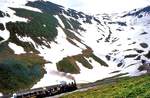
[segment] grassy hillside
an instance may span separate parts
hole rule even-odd
[[[20,21],[14,22],[8,22],[6,25],[6,27],[9,31],[11,36],[9,40],[20,45],[21,46],[25,47],[25,48],[27,47],[19,43],[17,36],[16,38],[16,34],[21,37],[26,36],[31,37],[33,41],[39,45],[44,45],[48,47],[44,42],[41,41],[45,40],[41,37],[43,37],[47,40],[44,41],[50,41],[54,40],[57,35],[57,30],[56,28],[58,24],[58,22],[55,17],[47,13],[41,13],[27,10],[23,9],[15,8],[10,8],[13,9],[15,12],[16,10],[16,15],[20,17],[27,18],[28,20],[28,22],[18,22]],[[25,50],[27,50],[26,48]]]
[[[102,85],[100,85],[86,91],[81,92],[77,92],[72,94],[61,97],[62,98],[150,98],[150,76],[148,75],[142,75],[144,76],[132,77],[127,77],[119,79],[118,79],[115,81],[110,83],[106,83]]]
[[[80,73],[80,69],[77,64],[76,61],[77,61],[83,65],[85,67],[89,69],[92,69],[93,67],[91,63],[92,61],[86,59],[86,58],[90,58],[90,57],[92,58],[101,65],[104,66],[108,67],[108,64],[95,55],[94,56],[92,49],[90,48],[88,48],[84,50],[83,49],[82,54],[75,55],[73,56],[69,56],[64,58],[55,65],[57,65],[57,69],[62,72],[71,73],[75,74]]]
[[[7,45],[7,43],[4,43],[0,45],[0,79],[0,92],[4,93],[5,94],[12,93],[12,92],[24,89],[30,88],[41,79],[44,75],[45,71],[43,67],[46,61],[41,57],[34,53],[21,54],[19,55],[13,54],[13,52]]]

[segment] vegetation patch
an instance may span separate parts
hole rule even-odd
[[[86,31],[82,26],[81,28],[81,23],[76,20],[72,18],[68,19],[62,15],[59,15],[60,19],[61,19],[65,26],[65,29],[68,29],[73,30],[78,33],[79,33],[78,30],[85,31]]]
[[[107,68],[108,64],[106,63],[98,57],[94,55],[92,49],[90,48],[88,48],[84,50],[83,49],[82,54],[75,55],[73,56],[69,56],[65,58],[62,59],[64,60],[59,61],[57,64],[57,68],[58,70],[63,72],[75,74],[80,73],[80,69],[76,63],[76,61],[77,61],[83,65],[85,67],[89,69],[92,69],[93,67],[90,62],[91,61],[86,60],[88,59],[85,59],[91,57],[92,58],[103,66],[106,66]]]
[[[71,57],[66,57],[68,58],[65,58],[59,62],[57,64],[57,69],[62,72],[73,73],[77,74],[78,72],[79,74],[80,69],[79,68],[75,62],[71,62],[72,57],[71,59]]]
[[[134,50],[138,53],[143,53],[145,51],[143,50],[136,49]]]
[[[124,58],[133,58],[139,55],[137,54],[131,54],[129,55],[125,55]]]
[[[150,58],[150,50],[148,53],[143,56],[147,57],[149,60]]]
[[[4,17],[4,12],[0,11],[0,17]]]
[[[121,62],[116,65],[119,67],[120,67],[124,64]]]
[[[4,43],[0,45],[0,55],[3,55],[1,56],[0,57],[0,91],[1,92],[5,94],[12,93],[16,91],[25,89],[30,88],[42,78],[45,72],[43,66],[46,63],[44,59],[35,54],[28,54],[30,53],[18,55],[13,54],[12,49],[11,51],[7,45],[7,43]]]
[[[80,26],[81,24],[76,20],[74,20],[79,18],[78,17],[80,13],[77,12],[77,11],[70,9],[66,11],[64,10],[62,6],[55,4],[51,2],[37,1],[33,2],[29,2],[25,5],[38,8],[41,10],[45,13],[47,13],[51,15],[59,15],[59,16],[63,22],[66,28],[66,29],[83,30],[84,32],[84,29]],[[68,15],[69,16],[73,17],[73,18],[68,19],[61,14],[64,13]],[[87,15],[87,19],[89,17],[91,17]],[[70,24],[71,24],[73,28],[71,28]],[[72,19],[74,18],[75,18],[76,19]]]
[[[4,40],[4,38],[0,37],[0,41]]]
[[[40,1],[36,1],[32,2],[30,1],[25,5],[27,6],[36,7],[34,8],[39,8],[39,9],[43,11],[41,12],[48,13],[54,15],[61,13],[62,13],[63,9],[62,11],[62,6],[55,4],[51,2],[39,0]]]
[[[148,48],[148,44],[146,43],[140,43],[140,46],[143,48]]]
[[[1,31],[5,30],[4,26],[1,22],[0,25],[0,30],[3,30]]]
[[[142,35],[149,34],[147,33],[149,32],[144,32],[139,35]]]
[[[71,19],[69,20],[71,25],[72,25],[76,32],[79,32],[77,31],[78,29],[82,31],[87,31],[85,29],[81,27],[81,22],[80,24],[77,20]]]
[[[11,16],[7,13],[4,13],[4,12],[0,10],[0,17],[4,17],[5,16],[9,17]]]
[[[95,55],[93,53],[91,56],[92,58],[103,66],[104,66],[108,67],[109,65],[101,59]]]
[[[10,40],[17,44],[19,42],[17,41],[16,43],[17,38],[15,38],[17,33],[18,36],[24,37],[23,36],[31,37],[37,44],[41,45],[41,44],[46,46],[46,45],[40,38],[44,37],[48,41],[53,41],[57,35],[57,31],[56,26],[57,28],[58,23],[57,19],[53,16],[47,13],[41,13],[28,10],[24,9],[16,8],[10,8],[17,12],[14,14],[16,14],[16,15],[21,17],[26,18],[30,21],[26,22],[9,22],[6,24],[6,28],[10,31],[10,33],[13,38],[9,38],[12,39]]]
[[[141,56],[137,56],[134,60],[141,60]]]

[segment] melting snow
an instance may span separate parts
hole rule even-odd
[[[121,69],[113,65],[108,67],[102,66],[93,59],[91,58],[88,59],[91,60],[92,63],[91,64],[93,65],[93,69],[89,69],[84,67],[81,63],[77,62],[76,62],[78,65],[81,71],[80,70],[80,74],[76,74],[72,75],[75,77],[77,83],[82,83],[95,82],[97,80],[102,79],[116,75],[114,74],[109,74],[112,72],[118,70],[119,70]]]
[[[25,5],[29,0],[5,0],[1,0],[0,6],[0,10],[7,11],[8,11],[8,7],[21,8],[22,8],[34,11],[42,13],[42,11],[37,8],[34,8],[29,6],[25,6]],[[37,1],[35,0],[30,0],[31,1]]]
[[[22,47],[10,42],[9,42],[8,46],[13,50],[14,50],[14,53],[17,54],[21,54],[26,53]]]
[[[3,95],[0,91],[0,97],[4,96]]]
[[[4,41],[8,40],[10,36],[10,32],[9,31],[5,29],[6,30],[2,31],[0,29],[0,38],[1,36],[4,40]]]
[[[57,71],[57,70],[56,66],[53,65],[49,63],[50,64],[45,64],[45,68],[46,72],[47,72],[41,80],[36,84],[32,87],[32,89],[41,87],[53,85],[58,84],[60,84],[61,81],[65,81],[69,83],[73,81],[74,80],[71,80],[65,77],[66,76],[58,75],[59,73],[61,74],[62,73]],[[54,73],[58,73],[58,74],[54,74]]]
[[[43,23],[43,27],[46,27],[45,23],[44,25]]]

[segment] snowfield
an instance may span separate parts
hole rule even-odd
[[[13,50],[14,50],[14,53],[17,54],[22,54],[26,53],[22,47],[21,46],[17,46],[16,44],[9,42],[8,46]]]
[[[3,96],[2,92],[1,94],[0,92],[0,97]]]

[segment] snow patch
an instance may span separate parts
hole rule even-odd
[[[4,96],[3,95],[0,91],[0,97]]]
[[[6,7],[5,9],[4,7],[5,10],[2,9],[2,11],[7,12],[9,12],[7,13],[11,16],[9,17],[5,16],[5,17],[0,18],[0,22],[4,24],[5,24],[11,21],[12,22],[20,21],[23,22],[27,22],[28,20],[28,19],[16,16],[15,13],[16,12]],[[0,8],[0,10],[1,10],[1,9]]]
[[[32,44],[33,44],[33,45],[37,51],[38,49],[37,44],[29,37],[26,36],[22,37],[17,34],[16,35],[17,37],[20,41],[24,42],[28,42]]]
[[[46,27],[45,23],[44,25],[43,23],[43,27]]]
[[[64,76],[60,75],[58,75],[62,73],[60,72],[58,72],[56,66],[53,65],[49,63],[50,64],[45,64],[45,68],[46,72],[47,72],[44,76],[37,84],[32,87],[32,89],[42,87],[53,85],[60,84],[61,81],[67,81],[65,82],[70,83],[74,81],[70,79],[69,79]],[[56,74],[57,72],[58,74]]]
[[[132,66],[125,68],[122,69],[121,73],[130,73],[127,75],[132,76],[138,76],[143,74],[147,72],[148,71],[141,71],[137,70],[140,66],[141,65],[140,62]]]
[[[78,48],[84,49],[82,50],[86,49],[86,46],[74,39],[70,39],[78,46],[80,47]]]
[[[102,66],[92,58],[87,58],[90,60],[91,60],[92,63],[91,63],[93,67],[93,69],[89,69],[84,67],[81,63],[77,62],[76,62],[79,67],[81,71],[80,70],[80,74],[76,74],[72,75],[75,77],[77,83],[83,83],[96,82],[94,81],[102,79],[113,76],[118,74],[119,73],[115,74],[109,74],[112,72],[118,70],[119,70],[121,69],[115,66],[110,66],[108,67]],[[88,75],[88,79],[87,77]]]
[[[37,1],[35,0],[1,0],[0,7],[0,9],[4,10],[2,11],[7,11],[7,9],[5,8],[12,7],[17,8],[21,8],[29,10],[38,12],[42,13],[42,11],[40,9],[28,6],[25,6],[25,4],[29,1]]]
[[[20,8],[28,10],[37,12],[42,13],[43,13],[40,9],[31,7],[29,6],[20,6],[18,7],[18,6],[14,8]]]
[[[3,31],[0,30],[0,37],[1,37],[5,40],[1,42],[1,43],[9,39],[10,35],[10,32],[6,29]]]
[[[14,53],[17,54],[21,54],[26,53],[22,47],[10,42],[9,42],[8,46],[13,50],[14,50]]]

